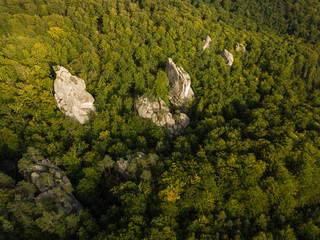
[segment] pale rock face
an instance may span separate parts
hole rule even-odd
[[[174,106],[182,111],[186,111],[186,108],[189,101],[191,99],[194,97],[194,93],[191,87],[191,82],[189,74],[181,67],[177,66],[176,65],[172,60],[170,57],[167,62],[166,68],[165,70],[167,74],[170,99],[171,102]]]
[[[157,125],[167,131],[170,136],[175,136],[180,135],[183,131],[189,124],[189,118],[184,113],[180,113],[179,117],[176,120],[170,112],[169,108],[162,99],[153,99],[150,97],[143,96],[138,98],[135,102],[135,108],[139,116],[145,119],[149,119]]]
[[[240,51],[244,53],[246,52],[246,49],[244,45],[242,44],[236,43],[235,45],[235,49],[236,51]]]
[[[66,192],[65,189],[67,187],[71,187],[71,183],[69,179],[65,176],[59,168],[54,165],[48,160],[43,160],[35,163],[33,168],[28,172],[24,172],[25,178],[29,180],[36,186],[38,193],[34,198],[36,202],[41,202],[49,198],[52,198],[56,206],[58,211],[63,211],[67,215],[74,213],[79,213],[82,208],[80,204],[71,192]]]
[[[91,111],[95,111],[94,102],[95,101],[91,94],[85,91],[86,87],[84,80],[72,75],[68,70],[63,67],[59,66],[56,72],[56,78],[54,82],[55,99],[58,107],[65,115],[73,118],[83,124],[88,120],[88,116]]]
[[[202,41],[203,49],[203,51],[208,48],[210,47],[211,40],[210,36],[207,35],[205,39],[205,40]]]
[[[231,68],[232,65],[234,60],[233,56],[230,52],[225,49],[221,52],[220,56],[221,54],[221,56],[224,60],[229,68]]]

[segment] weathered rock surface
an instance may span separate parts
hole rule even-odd
[[[135,108],[139,116],[145,119],[150,119],[158,126],[162,128],[167,131],[170,136],[176,136],[180,135],[183,131],[189,124],[189,119],[186,114],[180,112],[179,116],[175,117],[171,114],[169,108],[162,99],[156,99],[151,97],[143,96],[138,98],[135,102]]]
[[[86,91],[86,85],[84,80],[72,75],[68,70],[58,65],[56,73],[56,78],[54,82],[55,99],[58,107],[65,115],[73,118],[83,124],[88,120],[88,116],[91,111],[95,111],[94,102],[95,101],[91,94]]]
[[[233,63],[234,59],[233,56],[228,50],[224,49],[221,53],[222,54],[220,54],[222,58],[223,58],[226,63],[228,67],[231,67]]]
[[[194,97],[194,93],[191,87],[191,82],[189,74],[181,67],[177,66],[176,65],[172,60],[170,57],[167,62],[166,68],[165,70],[167,74],[168,79],[169,93],[170,100],[173,105],[177,108],[184,112],[186,111],[186,108],[189,101],[191,99]]]
[[[210,36],[207,35],[205,39],[205,40],[202,41],[203,49],[204,50],[210,47],[211,40]]]
[[[33,167],[28,172],[24,172],[25,178],[30,181],[36,186],[37,192],[35,196],[33,196],[36,202],[40,202],[45,201],[49,199],[54,202],[58,211],[62,211],[68,215],[72,213],[79,213],[82,208],[80,204],[71,192],[72,186],[70,181],[63,173],[59,168],[55,166],[48,160],[42,160],[35,163]]]
[[[236,43],[235,45],[235,49],[236,51],[240,51],[244,53],[245,51],[246,53],[246,49],[244,45],[242,44]]]

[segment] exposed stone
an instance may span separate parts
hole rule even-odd
[[[230,52],[225,49],[221,52],[220,56],[221,54],[221,56],[224,60],[229,68],[231,68],[232,65],[234,60],[233,56]]]
[[[246,52],[246,49],[244,45],[242,44],[236,43],[235,45],[235,49],[236,51],[240,51],[244,53]]]
[[[46,171],[46,170],[45,166],[36,164],[34,166],[34,170],[40,172],[42,172]]]
[[[167,131],[170,136],[173,136],[175,132],[178,132],[178,135],[182,133],[184,129],[189,125],[189,118],[184,113],[180,113],[178,118],[176,120],[170,112],[168,107],[163,100],[159,98],[158,100],[152,97],[143,96],[138,98],[135,102],[135,108],[139,116],[145,119],[149,119],[157,125]],[[178,129],[178,125],[180,126]]]
[[[54,174],[54,178],[60,179],[61,177],[62,179],[62,175],[61,172],[55,171]]]
[[[203,49],[204,50],[210,47],[211,40],[210,36],[207,35],[205,39],[205,40],[202,41]]]
[[[149,154],[147,155],[142,152],[138,152],[132,156],[128,156],[127,159],[121,159],[115,162],[115,169],[119,174],[127,180],[133,179],[140,175],[141,174],[143,170],[153,171],[157,160],[157,156],[154,154]]]
[[[95,111],[94,102],[95,101],[91,94],[86,91],[86,85],[84,80],[72,75],[68,70],[58,65],[56,73],[56,78],[54,82],[55,99],[58,107],[65,115],[71,117],[76,120],[83,124],[88,120],[88,116],[91,111]]]
[[[181,67],[176,65],[172,60],[170,57],[167,62],[166,69],[165,69],[168,78],[169,96],[171,102],[174,106],[182,111],[186,111],[187,109],[187,105],[190,99],[194,98],[194,93],[191,87],[191,82],[189,74]]]
[[[36,186],[37,192],[33,199],[37,202],[41,202],[47,199],[51,199],[55,204],[58,211],[62,211],[68,215],[72,213],[79,213],[82,208],[80,204],[75,198],[72,193],[65,190],[66,186],[71,184],[70,180],[65,176],[59,168],[54,165],[48,160],[45,160],[34,163],[34,167],[29,171],[24,173],[25,177],[29,180]]]
[[[115,170],[119,172],[120,174],[125,175],[125,173],[129,165],[130,161],[128,160],[121,159],[117,161],[115,165]]]
[[[40,174],[36,172],[34,172],[31,174],[31,178],[32,182],[34,182],[38,180],[40,176]]]

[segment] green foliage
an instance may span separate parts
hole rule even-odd
[[[70,178],[75,189],[75,195],[87,209],[79,215],[66,216],[54,210],[50,204],[36,204],[31,198],[36,192],[34,185],[27,181],[14,182],[9,176],[0,172],[0,239],[76,239],[318,239],[320,235],[319,187],[320,175],[320,115],[319,1],[313,0],[232,1],[182,0],[159,1],[111,0],[84,1],[64,0],[14,0],[0,2],[0,161],[17,163],[20,173],[30,170],[33,163],[45,158],[51,158]],[[134,100],[145,93],[169,102],[165,65],[169,56],[190,74],[195,97],[187,113],[191,120],[190,126],[179,138],[171,139],[157,126],[138,117],[134,110]],[[86,82],[88,91],[94,96],[97,112],[90,115],[90,121],[83,126],[63,114],[56,108],[53,95],[54,66],[61,65]],[[132,163],[127,170],[135,176],[128,182],[114,174],[116,161],[132,156],[138,152],[146,152],[146,157]],[[219,54],[225,48],[235,56],[233,66],[229,69]],[[211,47],[203,52],[201,42],[207,34],[212,38]],[[246,53],[234,51],[236,42],[246,45]],[[44,176],[43,181],[51,180]]]

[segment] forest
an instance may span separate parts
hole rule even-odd
[[[320,240],[320,2],[315,0],[88,0],[0,0],[0,240],[41,239],[120,240],[129,239],[176,239],[295,240]],[[169,105],[166,70],[167,58],[172,59],[190,75],[194,98],[189,104],[187,113],[191,122],[181,135],[173,138],[151,121],[143,119],[135,112],[134,102],[139,96],[148,95],[163,99]],[[88,122],[82,125],[58,109],[54,97],[55,66],[62,66],[86,82],[86,89],[94,98],[95,112],[90,113]],[[39,187],[31,181],[45,162],[48,172],[41,175],[43,183],[64,182],[54,194],[39,201]],[[64,212],[55,204],[61,196],[75,199],[77,211]],[[228,67],[220,54],[226,48],[234,57],[232,68]],[[132,158],[127,175],[120,175],[117,169],[117,162],[126,163]],[[203,50],[202,42],[209,35],[212,40],[208,49]],[[237,42],[245,46],[246,51],[235,51]]]

